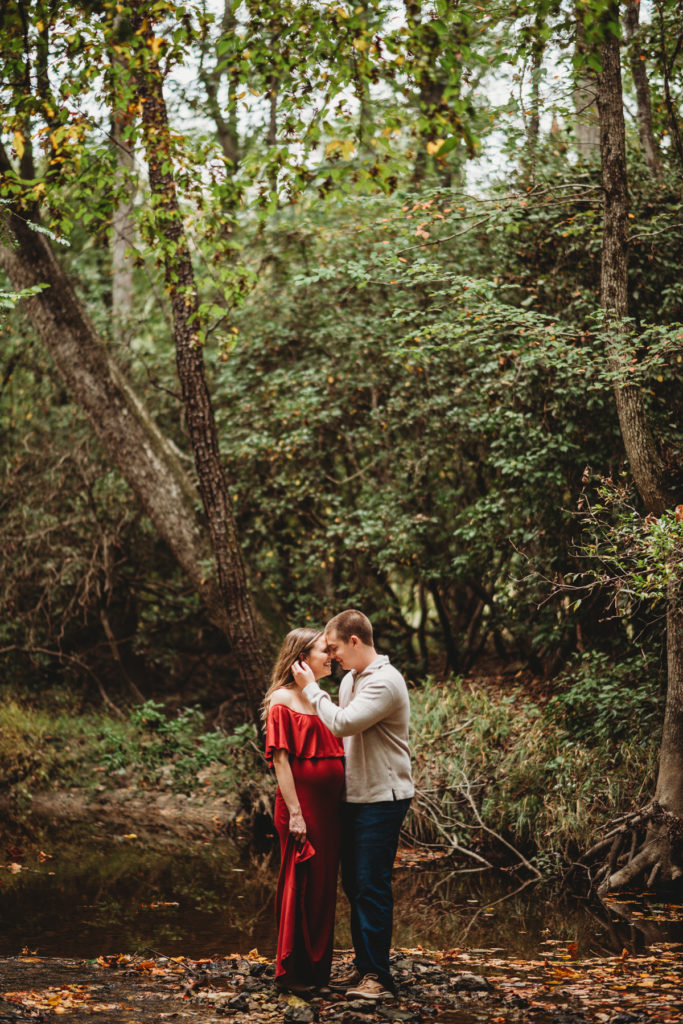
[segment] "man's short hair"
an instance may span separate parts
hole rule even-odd
[[[336,615],[328,622],[325,628],[325,633],[333,633],[344,642],[348,642],[352,635],[356,636],[366,645],[372,647],[374,643],[372,625],[366,615],[357,609],[347,609]]]

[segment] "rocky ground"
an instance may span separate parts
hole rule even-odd
[[[558,947],[543,960],[520,960],[503,957],[497,950],[399,951],[392,959],[400,994],[395,1001],[376,1004],[346,998],[325,988],[308,999],[275,990],[273,964],[255,952],[210,960],[126,955],[101,957],[94,961],[37,958],[30,955],[0,961],[0,1024],[53,1020],[53,1016],[68,1015],[75,1023],[95,1015],[102,1024],[144,1024],[155,1021],[250,1024],[328,1022],[343,1024],[376,1024],[433,1021],[455,1024],[586,1024],[670,1024],[683,1020],[683,962],[680,947],[664,945],[643,955],[574,960],[572,948]],[[344,968],[349,954],[342,954],[337,966]]]

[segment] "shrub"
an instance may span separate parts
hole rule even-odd
[[[517,689],[504,692],[483,682],[476,684],[457,677],[442,684],[430,680],[412,695],[412,741],[417,792],[408,829],[415,839],[452,847],[456,844],[499,863],[515,857],[501,839],[537,860],[543,871],[587,846],[600,826],[618,814],[638,804],[642,789],[652,783],[658,751],[651,724],[659,713],[654,684],[628,688],[627,681],[633,681],[635,662],[611,665],[608,659],[592,655],[564,677],[568,688],[542,706]],[[586,711],[579,719],[568,713],[579,704]],[[645,715],[642,723],[634,727],[635,712]]]

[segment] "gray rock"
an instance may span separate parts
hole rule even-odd
[[[466,972],[456,974],[450,977],[450,986],[454,991],[467,992],[489,992],[493,991],[493,986],[487,979],[481,976]]]
[[[409,1022],[419,1020],[414,1011],[403,1010],[389,1006],[380,1006],[376,1011],[377,1015],[383,1019],[394,1022]]]
[[[318,1019],[317,1013],[315,1009],[309,1005],[298,1005],[294,1006],[287,1006],[284,1015],[284,1021],[288,1024],[310,1024]]]
[[[504,1004],[517,1008],[525,1008],[529,1006],[529,1001],[526,997],[513,993],[508,999],[504,1000]],[[623,1022],[623,1024],[628,1024],[628,1022]]]
[[[379,1003],[375,1001],[358,999],[356,1000],[348,1000],[346,1004],[346,1009],[352,1012],[368,1015],[372,1015],[376,1010]]]
[[[245,1011],[249,1009],[250,1005],[249,1000],[243,995],[239,994],[234,996],[227,1001],[227,1006],[234,1011]]]

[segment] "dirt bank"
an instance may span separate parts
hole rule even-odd
[[[169,839],[198,837],[207,833],[225,832],[242,833],[246,837],[258,832],[259,824],[270,820],[270,794],[252,783],[244,787],[240,793],[218,797],[125,787],[113,789],[103,788],[94,793],[78,789],[58,789],[33,793],[29,802],[19,807],[7,797],[0,796],[0,819],[31,825],[53,827],[78,824],[86,827],[102,822],[136,832],[141,837],[166,835]]]

